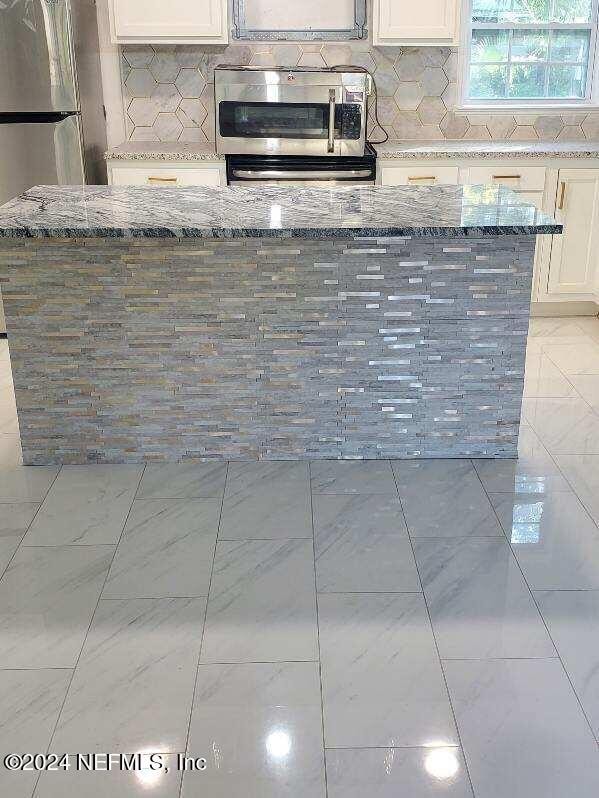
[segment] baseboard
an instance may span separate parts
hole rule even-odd
[[[592,301],[561,301],[557,302],[535,302],[531,303],[531,317],[556,316],[597,316],[599,313],[599,305]]]

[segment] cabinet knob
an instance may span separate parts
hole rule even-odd
[[[147,182],[154,183],[168,183],[172,184],[177,183],[178,179],[177,177],[159,177],[151,176],[147,178]]]

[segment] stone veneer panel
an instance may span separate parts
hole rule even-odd
[[[122,48],[121,66],[123,95],[129,139],[135,141],[191,142],[214,141],[213,69],[217,63],[292,67],[309,63],[331,66],[348,63],[365,67],[373,74],[379,93],[379,118],[390,139],[413,140],[505,139],[545,141],[562,140],[599,140],[599,114],[565,110],[561,116],[551,112],[543,114],[514,115],[503,113],[457,113],[457,49],[444,47],[374,47],[363,40],[338,45],[329,43],[236,43],[226,46],[205,48],[189,45],[170,46],[128,45]],[[384,134],[376,125],[371,112],[369,134],[376,141]],[[168,96],[168,107],[160,100]]]
[[[24,459],[27,464],[106,462],[180,461],[198,458],[255,459],[317,458],[516,457],[535,237],[502,235],[482,238],[296,239],[116,239],[6,240],[0,244],[6,269],[3,286]]]

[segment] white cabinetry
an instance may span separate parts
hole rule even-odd
[[[553,237],[547,290],[549,295],[560,295],[582,294],[591,296],[598,290],[599,263],[599,169],[561,169],[558,175],[555,217],[564,225],[563,235]]]
[[[434,164],[422,164],[408,167],[384,166],[380,167],[380,184],[385,185],[410,185],[415,186],[449,184],[458,184],[459,167],[447,166],[438,166]]]
[[[166,165],[162,162],[140,161],[134,161],[108,160],[108,167],[109,183],[113,185],[136,185],[167,186],[171,187],[201,185],[211,186],[226,185],[226,174],[224,165],[216,164],[186,163],[174,165]]]
[[[440,45],[459,44],[459,0],[373,0],[373,44],[378,45]]]
[[[108,0],[109,6],[111,37],[115,43],[197,43],[216,44],[228,42],[228,0]]]

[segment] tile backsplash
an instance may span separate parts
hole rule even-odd
[[[346,43],[239,43],[221,47],[137,45],[123,47],[121,61],[122,87],[128,138],[135,141],[201,142],[214,140],[213,70],[220,63],[294,67],[298,65],[319,67],[349,64],[365,67],[373,74],[378,90],[378,114],[380,123],[392,139],[414,140],[459,139],[505,139],[534,141],[599,139],[599,113],[573,112],[537,114],[475,113],[468,115],[456,112],[457,96],[457,49],[441,47],[406,48],[374,47],[365,42]],[[375,141],[384,135],[374,122],[371,108],[369,135]]]

